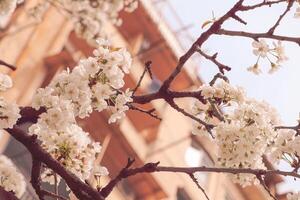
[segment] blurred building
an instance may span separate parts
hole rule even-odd
[[[191,135],[191,120],[170,108],[165,102],[157,100],[141,107],[144,109],[155,108],[157,112],[164,120],[160,121],[137,111],[129,111],[126,118],[118,124],[108,125],[108,113],[94,113],[88,118],[79,122],[82,127],[91,134],[94,139],[101,142],[103,146],[102,154],[98,158],[98,162],[107,167],[110,172],[110,177],[114,177],[125,165],[129,156],[136,159],[135,166],[140,166],[148,162],[159,162],[165,166],[212,166],[215,147],[208,139]],[[8,71],[14,79],[14,88],[3,95],[7,98],[16,101],[21,105],[29,105],[36,89],[47,85],[58,72],[67,67],[72,68],[81,57],[90,56],[93,49],[84,41],[76,36],[72,29],[72,24],[69,19],[54,8],[49,8],[45,13],[41,22],[37,24],[28,24],[28,17],[25,10],[35,4],[37,0],[28,0],[19,7],[12,18],[11,22],[6,30],[1,30],[0,37],[0,58],[19,67],[14,73],[2,67],[1,71]],[[134,88],[144,69],[144,62],[151,60],[152,64],[153,80],[147,74],[136,94],[143,94],[157,90],[162,82],[172,71],[186,48],[182,43],[183,36],[177,34],[185,29],[184,24],[181,30],[174,31],[170,28],[158,10],[159,4],[146,0],[140,0],[138,9],[132,13],[122,13],[123,24],[118,28],[106,21],[105,25],[105,31],[115,45],[128,47],[134,58],[130,76],[126,76],[126,87]],[[115,200],[158,200],[162,199],[179,200],[201,200],[205,198],[201,192],[189,177],[183,174],[165,173],[154,173],[152,174],[141,174],[127,179],[121,182],[108,199]],[[242,188],[235,184],[223,174],[209,173],[203,173],[201,181],[211,200],[266,200],[271,198],[262,186],[253,186]],[[30,180],[28,171],[31,165],[31,159],[25,148],[5,134],[0,139],[0,150],[11,157]],[[185,90],[196,88],[202,83],[197,74],[197,66],[189,61],[172,86],[174,90]],[[267,185],[271,188],[272,192],[276,192],[276,184],[282,181],[279,176],[267,177]],[[190,110],[191,99],[178,99],[177,103],[186,110]],[[28,193],[21,199],[26,200],[36,199],[33,189],[28,186]],[[22,27],[20,30],[14,27]],[[176,15],[175,11],[170,10]]]

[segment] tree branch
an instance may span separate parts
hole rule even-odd
[[[277,28],[284,17],[290,10],[293,5],[295,1],[296,0],[289,0],[289,1],[286,8],[283,13],[284,14],[281,14],[275,24],[271,27],[267,33],[273,35],[274,32],[276,28]]]
[[[13,192],[8,192],[5,190],[3,189],[5,188],[0,187],[0,199],[3,200],[19,200],[14,194]]]
[[[13,65],[9,64],[2,60],[0,60],[0,65],[2,65],[12,70],[16,70],[17,68]]]
[[[31,173],[31,183],[36,192],[36,193],[38,196],[40,200],[44,200],[44,195],[41,189],[40,175],[41,171],[41,162],[37,161],[38,160],[33,159]]]
[[[180,58],[178,63],[174,70],[169,76],[163,83],[161,87],[161,90],[167,90],[170,86],[170,85],[175,78],[181,71],[184,65],[195,52],[199,48],[201,48],[202,44],[212,35],[219,31],[221,27],[222,24],[227,20],[235,15],[235,13],[239,11],[241,7],[244,0],[239,0],[227,13],[213,23],[209,29],[200,35],[200,36],[194,43],[188,51],[181,57]]]
[[[253,40],[257,40],[260,38],[265,38],[278,40],[283,41],[293,42],[299,45],[300,45],[300,37],[293,37],[277,35],[272,34],[268,33],[255,33],[240,31],[234,31],[222,29],[215,33],[219,35],[236,36],[250,38],[255,39]]]
[[[63,178],[66,182],[69,187],[73,192],[77,198],[87,200],[103,200],[103,198],[96,190],[92,188],[88,185],[83,182],[72,173],[70,172],[49,154],[38,144],[36,136],[30,136],[16,125],[11,129],[6,129],[7,132],[18,141],[24,145],[32,155],[33,159],[46,164],[46,166],[53,170]]]
[[[208,55],[205,53],[199,48],[198,50],[197,48],[197,52],[199,52],[199,54],[200,54],[205,58],[209,60],[214,63],[218,67],[220,72],[223,74],[224,74],[224,70],[229,71],[231,70],[231,68],[221,63],[216,59],[218,54],[219,53],[216,53],[213,55],[212,56]]]
[[[269,1],[263,0],[263,2],[258,4],[247,6],[241,6],[240,11],[247,11],[256,9],[261,7],[268,6],[270,7],[275,4],[283,3],[286,2],[284,3],[288,2],[285,0]]]

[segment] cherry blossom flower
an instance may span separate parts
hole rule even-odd
[[[260,40],[258,41],[253,41],[252,45],[254,48],[253,52],[254,54],[254,55],[263,57],[263,58],[267,56],[267,52],[268,53],[270,49],[269,50],[269,45],[267,44],[265,40]]]
[[[0,73],[0,91],[6,91],[8,89],[12,87],[12,81],[10,77],[8,75]]]
[[[256,64],[254,65],[247,68],[247,69],[249,72],[253,72],[254,74],[259,75],[261,72],[262,74],[262,72],[259,67],[258,64]]]
[[[101,148],[100,144],[91,140],[88,133],[83,131],[79,126],[73,123],[66,126],[61,127],[58,129],[53,129],[40,121],[36,124],[32,125],[29,129],[29,133],[37,135],[39,140],[42,142],[41,146],[56,159],[65,167],[75,174],[81,179],[84,180],[88,179],[92,171],[95,159],[96,159],[96,154],[100,152]],[[44,173],[44,181],[49,181],[47,182],[53,183],[53,174],[51,170],[46,170]]]
[[[287,200],[300,200],[300,192],[296,192],[298,193],[291,193],[287,194]]]
[[[96,39],[100,38],[100,37],[104,36],[103,29],[103,25],[107,19],[116,25],[121,25],[122,21],[119,17],[119,12],[123,10],[127,12],[131,12],[137,8],[137,0],[113,0],[115,1],[96,0],[92,1],[88,0],[83,0],[79,1],[75,0],[56,0],[58,1],[53,1],[54,5],[59,4],[58,8],[62,7],[64,11],[66,9],[73,19],[75,24],[75,31],[77,35],[85,39],[88,43],[92,45],[96,45]]]
[[[5,156],[4,155],[0,155],[0,186],[4,188],[6,191],[11,192],[13,192],[19,199],[23,195],[26,189],[26,184],[24,176],[23,176],[15,166],[12,161]]]
[[[288,60],[288,57],[286,56],[284,46],[283,46],[281,41],[277,41],[277,43],[273,42],[273,48],[269,47],[265,40],[261,40],[259,41],[254,41],[252,45],[253,45],[254,48],[253,53],[258,57],[256,63],[252,66],[250,66],[247,70],[254,73],[254,74],[258,75],[261,73],[261,69],[260,69],[258,64],[261,58],[266,58],[270,65],[271,66],[269,72],[271,74],[278,70],[280,66],[284,61]]]
[[[278,138],[278,133],[273,127],[280,123],[276,110],[266,103],[257,101],[246,96],[245,92],[239,87],[235,87],[223,80],[222,80],[211,86],[203,86],[199,89],[213,91],[208,93],[205,97],[209,96],[211,102],[215,102],[220,107],[224,107],[223,112],[224,120],[219,122],[213,119],[212,112],[210,105],[203,105],[196,102],[193,107],[192,112],[195,116],[204,121],[215,126],[209,135],[205,127],[198,123],[194,123],[192,132],[195,134],[201,134],[211,138],[211,133],[214,138],[214,142],[217,144],[218,148],[216,164],[220,167],[233,168],[246,168],[265,169],[263,161],[263,155],[267,152],[274,152],[273,156],[277,158],[281,156],[282,151],[278,149],[275,149],[275,143],[280,143]],[[246,174],[240,174],[236,175],[232,175],[234,181],[240,183],[243,187],[252,183],[256,184],[259,182],[254,175]],[[218,90],[218,94],[216,97],[215,94]]]

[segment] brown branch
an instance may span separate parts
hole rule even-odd
[[[211,200],[210,199],[208,196],[208,195],[205,190],[199,183],[195,177],[194,174],[191,174],[189,175],[192,180],[202,192],[206,198],[207,200]]]
[[[239,0],[227,13],[213,23],[209,29],[200,35],[200,36],[194,43],[186,53],[181,57],[180,58],[178,63],[174,70],[169,76],[163,83],[161,87],[161,90],[167,90],[170,86],[172,82],[181,71],[184,65],[189,59],[197,50],[199,48],[201,48],[202,44],[212,35],[219,31],[221,29],[221,25],[227,20],[235,15],[236,12],[240,10],[241,7],[244,0]]]
[[[241,23],[245,25],[247,25],[247,22],[242,19],[242,18],[235,14],[233,14],[232,18]]]
[[[287,129],[294,130],[296,132],[296,136],[300,135],[300,123],[299,121],[298,125],[294,126],[277,126],[276,125],[275,130],[283,129]]]
[[[139,108],[131,104],[129,104],[128,107],[132,110],[138,111],[146,114],[156,119],[161,121],[163,119],[161,118],[156,114],[155,113],[154,114],[155,110],[154,108],[149,110],[145,110],[141,108]]]
[[[132,95],[134,95],[136,91],[137,91],[141,84],[144,77],[146,73],[147,72],[148,72],[152,80],[152,73],[150,68],[152,63],[151,61],[147,61],[145,64],[145,67],[143,72],[136,86],[132,91],[133,91]]]
[[[272,193],[266,184],[264,179],[261,175],[257,175],[257,179],[259,180],[261,184],[268,193],[273,200],[278,200]]]
[[[5,188],[0,187],[0,199],[3,200],[19,200],[14,194],[13,192],[9,192],[5,190],[3,189]]]
[[[254,10],[254,9],[262,7],[267,6],[271,7],[272,5],[281,3],[286,2],[288,1],[284,0],[270,1],[269,1],[263,0],[263,2],[258,4],[247,6],[242,6],[240,7],[240,11],[245,11]]]
[[[218,74],[214,75],[213,79],[209,82],[209,85],[212,86],[215,84],[218,79],[221,79],[227,82],[229,82],[229,79],[227,77],[220,73],[216,73]]]
[[[219,53],[216,53],[213,55],[212,56],[208,55],[201,50],[202,49],[197,49],[197,52],[205,58],[209,60],[215,64],[219,69],[220,73],[224,74],[224,70],[229,71],[231,70],[231,68],[221,63],[216,59],[218,54]]]
[[[163,172],[184,173],[190,176],[195,182],[194,172],[206,172],[229,173],[233,174],[244,173],[253,174],[259,177],[267,175],[277,174],[285,176],[291,176],[300,179],[300,175],[294,171],[290,172],[275,170],[250,169],[242,168],[241,169],[208,167],[187,168],[181,167],[168,167],[158,166],[159,163],[148,163],[141,167],[137,168],[131,168],[134,160],[129,159],[127,164],[114,179],[113,179],[99,192],[87,184],[82,181],[69,171],[49,154],[38,144],[36,136],[31,136],[21,129],[18,125],[27,122],[35,123],[40,113],[45,110],[35,111],[31,108],[24,108],[20,111],[22,116],[17,125],[13,129],[7,129],[11,136],[23,144],[32,155],[33,159],[32,177],[32,184],[41,200],[46,196],[64,199],[64,197],[60,197],[50,192],[42,190],[39,183],[40,173],[33,174],[37,171],[40,171],[41,163],[43,163],[64,179],[77,198],[84,200],[103,200],[110,194],[115,186],[123,179],[141,173]],[[178,64],[168,77],[163,82],[161,87],[158,92],[137,96],[133,95],[133,103],[143,104],[148,103],[154,100],[161,99],[165,100],[169,105],[182,114],[204,125],[209,132],[214,127],[190,114],[176,104],[174,100],[176,98],[193,97],[204,103],[208,103],[201,94],[201,91],[189,91],[179,92],[170,90],[170,86],[192,55],[200,49],[204,42],[208,40],[213,34],[247,37],[257,40],[259,38],[266,38],[294,42],[300,45],[300,38],[275,35],[273,33],[276,28],[289,10],[292,5],[291,0],[290,1],[285,11],[278,19],[274,26],[266,33],[253,33],[238,31],[230,31],[221,29],[222,24],[226,21],[231,18],[245,24],[246,22],[239,17],[236,13],[240,11],[246,11],[265,6],[270,6],[277,3],[286,2],[286,0],[282,0],[270,2],[264,1],[262,3],[251,6],[242,6],[243,0],[239,0],[227,13],[213,23],[209,29],[203,33],[199,37],[190,48],[179,60]],[[221,73],[224,73],[224,70],[230,70],[230,68],[217,61],[217,54],[210,56],[200,51],[199,53],[212,62],[217,65]],[[134,94],[140,86],[143,79],[147,71],[151,74],[146,62],[145,69],[132,93]],[[151,110],[147,111],[138,108],[138,110],[151,115],[155,111]],[[203,188],[198,183],[197,185],[207,197]],[[215,76],[216,79],[221,77]]]
[[[296,0],[289,0],[289,1],[285,10],[284,11],[279,17],[275,24],[271,27],[267,33],[273,35],[274,32],[276,28],[277,28],[284,17],[290,10],[293,5],[295,1]]]
[[[300,37],[293,37],[277,35],[266,33],[255,33],[240,31],[236,31],[220,29],[216,34],[220,35],[235,36],[250,38],[255,39],[253,40],[257,40],[260,38],[265,38],[278,40],[283,41],[293,42],[298,44],[299,46],[300,44]]]
[[[207,167],[206,166],[200,167],[174,167],[158,166],[159,162],[155,163],[148,163],[140,167],[134,168],[130,168],[134,161],[129,158],[128,163],[124,169],[122,169],[115,179],[111,180],[100,192],[104,197],[108,196],[116,185],[123,179],[132,176],[142,173],[166,172],[177,173],[183,173],[188,175],[192,175],[196,172],[220,173],[239,174],[252,174],[259,178],[260,177],[268,175],[274,175],[274,174],[286,176],[290,176],[296,178],[300,178],[300,175],[293,171],[268,170],[261,169],[241,168],[229,168]],[[265,186],[264,186],[267,191],[270,190]],[[200,186],[197,184],[198,188]]]
[[[200,172],[219,173],[240,174],[252,174],[256,176],[274,175],[275,174],[284,176],[288,176],[298,178],[300,179],[300,174],[297,173],[292,171],[270,170],[259,169],[243,168],[230,168],[208,167],[204,166],[200,167],[174,167],[158,166],[158,163],[148,163],[144,165],[144,166],[132,169],[130,169],[130,175],[135,175],[138,173],[142,173],[149,172],[147,173],[158,172],[173,172],[178,173],[193,174],[196,172]],[[153,167],[149,169],[149,166]],[[133,171],[137,173],[132,173]]]
[[[181,91],[181,92],[169,90],[165,93],[160,90],[159,91],[154,93],[142,95],[135,96],[131,97],[133,98],[133,103],[144,104],[146,104],[150,102],[156,100],[163,99],[165,100],[169,98],[173,99],[178,98],[185,98],[192,97],[197,99],[203,103],[207,102],[206,101],[201,94],[201,91]]]
[[[30,136],[16,125],[11,129],[6,129],[7,132],[18,141],[24,145],[32,155],[33,159],[46,164],[47,168],[48,167],[61,176],[66,182],[69,187],[73,192],[77,198],[87,200],[103,200],[103,198],[96,190],[92,188],[88,185],[84,183],[72,173],[70,172],[49,154],[38,144],[36,136]]]
[[[38,160],[33,159],[32,163],[31,176],[31,184],[33,187],[40,200],[44,200],[44,195],[41,188],[40,176],[41,170],[41,164],[42,166],[41,162],[37,161]]]
[[[214,137],[212,133],[212,129],[214,128],[214,125],[206,123],[206,122],[185,111],[184,109],[179,107],[173,100],[169,101],[168,100],[169,105],[179,112],[188,117],[194,120],[203,125],[210,134],[213,138]]]
[[[0,60],[0,65],[2,65],[12,70],[16,70],[17,68],[13,65],[9,64],[6,62],[2,60]]]
[[[130,176],[133,176],[140,173],[147,173],[154,172],[157,167],[159,163],[160,162],[154,163],[149,163],[145,164],[142,168],[136,168],[130,169],[135,160],[130,158],[128,158],[128,160],[127,164],[114,179],[111,180],[100,192],[100,193],[103,197],[107,197],[112,191],[113,189],[121,180]]]

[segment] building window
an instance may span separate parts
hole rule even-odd
[[[185,160],[186,164],[190,167],[207,166],[211,166],[212,164],[212,162],[210,158],[201,146],[196,142],[192,140],[191,144],[187,149],[185,153]]]
[[[119,183],[119,189],[126,199],[127,200],[133,200],[137,199],[136,196],[135,192],[132,190],[132,186],[130,184],[127,179],[124,179],[121,183],[120,185]]]
[[[154,76],[151,82],[148,86],[148,91],[151,93],[157,92],[160,88],[161,86],[161,81],[159,80]]]
[[[177,189],[176,198],[178,200],[192,200],[187,193],[183,188],[179,188]]]
[[[196,142],[192,140],[191,145],[186,149],[185,156],[185,160],[186,164],[188,167],[192,167],[207,166],[207,167],[212,166],[213,163],[212,162],[206,151]],[[199,177],[201,181],[205,183],[207,179],[207,173],[202,173],[198,175],[198,179]]]

